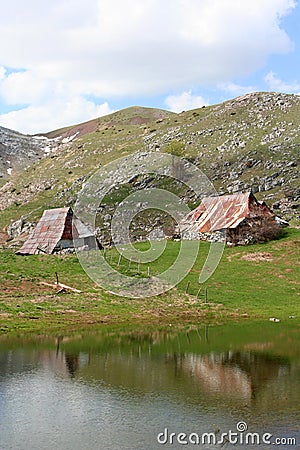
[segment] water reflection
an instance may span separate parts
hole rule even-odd
[[[2,378],[31,370],[36,367],[47,369],[57,375],[88,381],[102,381],[111,386],[121,387],[139,392],[158,392],[162,391],[195,398],[197,392],[197,400],[208,402],[211,396],[214,402],[217,395],[230,403],[252,403],[259,399],[266,387],[269,387],[266,395],[270,396],[270,402],[274,397],[278,382],[289,379],[293,367],[293,373],[298,370],[298,361],[294,366],[289,358],[276,354],[271,343],[243,345],[243,350],[230,350],[219,352],[214,351],[200,352],[208,343],[208,331],[207,326],[203,333],[203,342],[198,330],[177,335],[166,331],[119,333],[111,333],[103,335],[94,335],[79,339],[61,336],[50,340],[53,348],[18,348],[13,351],[0,352],[0,374]],[[195,342],[203,345],[195,353]]]
[[[251,352],[225,352],[220,354],[211,353],[207,356],[190,355],[186,355],[180,358],[176,356],[177,364],[182,371],[192,377],[194,381],[200,384],[207,394],[219,394],[226,398],[235,398],[239,400],[251,400],[255,399],[264,385],[274,379],[278,379],[282,372],[289,373],[290,365],[286,359],[277,357],[271,357],[267,355],[256,354]]]
[[[169,423],[180,428],[185,421],[190,426],[200,422],[206,431],[216,422],[219,426],[232,423],[232,418],[240,419],[245,418],[257,427],[263,423],[275,429],[281,420],[286,430],[295,431],[299,419],[300,378],[299,331],[297,327],[293,329],[266,327],[256,324],[257,329],[238,326],[209,328],[204,327],[182,332],[170,330],[104,330],[100,333],[84,334],[77,336],[19,339],[1,338],[0,343],[0,403],[3,414],[0,418],[0,430],[6,437],[6,449],[10,439],[4,428],[8,426],[12,417],[17,417],[24,406],[24,394],[18,390],[19,380],[31,390],[31,400],[43,390],[43,395],[37,403],[37,410],[41,407],[40,400],[63,415],[69,414],[64,409],[71,399],[76,409],[76,414],[80,414],[79,427],[86,426],[92,434],[100,412],[105,404],[107,416],[101,415],[102,424],[109,422],[108,434],[113,432],[111,428],[122,418],[122,422],[129,423],[145,419],[148,437],[154,439],[152,448],[156,448],[155,433],[161,423]],[[139,435],[137,444],[132,441],[134,437],[115,436],[116,443],[120,437],[124,444],[99,445],[105,431],[100,427],[102,433],[96,446],[72,442],[71,448],[123,448],[150,448],[141,444],[145,436]],[[68,389],[72,391],[64,406],[61,402]],[[177,415],[179,410],[184,411],[185,419]],[[56,448],[44,446],[38,448]],[[101,398],[100,404],[94,405]]]

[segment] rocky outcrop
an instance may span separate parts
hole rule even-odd
[[[48,154],[59,145],[58,140],[50,139],[40,136],[33,136],[25,135],[3,127],[0,127],[0,178],[8,178],[14,173],[19,172],[35,163]]]
[[[26,234],[26,235],[32,232],[37,224],[31,222],[27,222],[22,216],[21,219],[11,223],[7,228],[7,232],[9,239],[14,239],[18,238],[21,234]]]

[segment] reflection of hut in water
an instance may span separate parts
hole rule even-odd
[[[52,350],[46,350],[46,349],[40,351],[40,361],[43,367],[48,370],[57,374],[64,377],[68,375],[68,372],[64,355],[62,352],[56,352]]]
[[[106,345],[100,350],[97,346],[95,351],[76,352],[72,346],[68,350],[60,348],[61,338],[57,338],[57,351],[44,349],[27,352],[18,352],[10,356],[8,351],[3,358],[0,353],[0,374],[22,371],[24,367],[32,367],[28,360],[61,377],[76,378],[94,383],[97,379],[110,386],[121,387],[140,394],[148,392],[166,392],[175,397],[183,398],[193,403],[228,405],[249,404],[255,399],[255,404],[267,410],[271,407],[275,410],[281,408],[286,401],[283,396],[278,395],[282,386],[290,386],[290,401],[294,402],[299,397],[293,382],[295,375],[290,376],[290,369],[293,367],[299,377],[299,368],[291,366],[288,359],[254,351],[230,352],[204,354],[169,352],[154,354],[142,351],[139,345],[135,346],[136,351],[124,352],[118,347],[113,349]]]
[[[65,352],[60,350],[60,344],[65,339],[61,336],[57,338],[57,344],[56,351],[50,350],[44,350],[40,351],[40,360],[42,363],[43,367],[48,369],[61,376],[69,376],[72,378],[74,377],[80,365],[80,353],[71,353]]]
[[[274,397],[274,390],[283,373],[287,374],[290,366],[289,360],[251,351],[214,353],[204,355],[199,354],[170,352],[154,357],[149,354],[137,353],[121,353],[119,349],[90,354],[88,364],[80,364],[75,376],[87,380],[98,380],[111,386],[121,386],[127,389],[142,392],[172,392],[172,395],[183,397],[197,403],[214,403],[219,399],[223,405],[230,404],[247,404],[252,402],[255,397],[261,398],[262,395],[269,400]],[[264,390],[271,387],[265,396]]]
[[[268,381],[279,376],[280,371],[282,367],[287,365],[287,362],[274,357],[250,352],[226,352],[219,354],[212,353],[204,356],[194,354],[182,356],[178,361],[180,369],[186,373],[188,372],[195,382],[200,383],[202,387],[207,393],[220,395],[227,397],[234,397],[248,399],[254,398],[258,390]]]
[[[188,372],[192,376],[194,380],[200,382],[204,390],[213,393],[220,393],[226,396],[230,396],[247,398],[251,398],[251,383],[246,373],[242,371],[239,367],[227,366],[220,362],[214,354],[206,356],[190,355],[181,359],[181,368],[184,372]]]

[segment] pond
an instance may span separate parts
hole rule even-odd
[[[200,325],[176,329],[171,326],[163,329],[102,327],[98,331],[62,336],[0,337],[0,450],[138,450],[194,448],[204,449],[223,448],[273,448],[299,448],[300,441],[299,418],[300,382],[300,367],[299,324],[292,320],[286,323],[244,323],[215,326]]]

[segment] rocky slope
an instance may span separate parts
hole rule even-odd
[[[25,168],[35,163],[47,154],[53,148],[54,144],[53,140],[50,140],[46,138],[24,135],[15,131],[0,127],[0,178],[5,179],[10,177],[14,173],[19,172]]]
[[[83,184],[96,169],[117,158],[138,151],[171,152],[189,159],[202,169],[213,182],[219,193],[230,193],[252,189],[259,199],[264,199],[280,215],[296,224],[300,222],[299,208],[300,204],[299,172],[300,154],[300,96],[275,93],[253,93],[219,104],[177,114],[155,109],[134,107],[82,124],[49,133],[47,143],[51,142],[51,151],[39,161],[22,171],[22,176],[11,176],[8,182],[0,190],[0,224],[2,228],[23,216],[30,221],[35,220],[41,215],[44,208],[61,206],[74,204],[77,195]],[[158,180],[142,177],[119,192],[119,197],[113,196],[116,202],[133,189],[159,184]],[[20,145],[19,161],[24,158],[23,167],[35,159],[29,160],[25,145]],[[190,192],[177,190],[180,195],[189,201],[190,205],[197,204],[197,200]],[[37,159],[45,155],[45,147],[41,146],[33,156]],[[104,215],[108,216],[113,208],[113,200]]]

